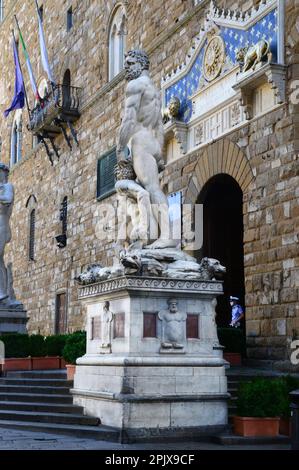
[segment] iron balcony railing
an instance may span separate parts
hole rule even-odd
[[[29,130],[35,132],[39,132],[43,130],[56,133],[57,131],[57,120],[61,123],[66,122],[73,122],[80,117],[79,109],[81,93],[82,89],[77,87],[58,84],[50,89],[45,95],[43,99],[37,103],[35,107],[30,112],[30,119]]]

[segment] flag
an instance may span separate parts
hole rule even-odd
[[[45,39],[43,28],[43,26],[40,14],[37,1],[35,1],[37,10],[38,17],[39,31],[39,35],[40,47],[42,63],[44,71],[46,72],[49,80],[52,84],[55,84],[55,82],[49,62],[47,49]]]
[[[41,97],[40,97],[35,79],[32,68],[29,56],[26,48],[25,43],[20,30],[19,31],[19,35],[21,43],[22,43],[23,51],[25,58],[27,68],[29,75],[32,88],[35,98],[39,101],[41,101]]]
[[[7,117],[11,111],[23,108],[25,103],[25,93],[24,82],[18,56],[17,46],[15,41],[13,38],[13,49],[15,69],[15,86],[14,97],[11,103],[11,107],[4,111],[4,116]]]

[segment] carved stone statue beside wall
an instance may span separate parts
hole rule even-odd
[[[126,90],[126,96],[125,107],[117,145],[117,154],[119,162],[126,160],[125,147],[130,144],[132,161],[138,184],[149,194],[153,216],[156,223],[159,228],[159,235],[149,247],[153,248],[168,248],[176,246],[175,242],[170,239],[170,224],[167,198],[160,186],[159,172],[164,168],[164,161],[162,155],[162,151],[164,140],[164,133],[162,120],[160,92],[155,86],[149,75],[149,59],[145,51],[133,50],[126,55],[125,64],[126,76],[128,83]]]
[[[217,259],[204,258],[200,262],[177,247],[169,230],[169,214],[167,198],[160,185],[159,171],[165,166],[162,158],[163,130],[160,94],[149,77],[149,59],[143,51],[129,51],[125,64],[128,82],[126,93],[124,113],[117,145],[118,162],[115,172],[118,197],[117,225],[128,229],[126,237],[118,236],[117,264],[110,266],[91,265],[76,278],[80,282],[79,297],[86,304],[88,321],[91,325],[96,311],[101,313],[101,332],[96,339],[87,331],[87,353],[77,361],[73,393],[75,403],[84,406],[85,412],[99,417],[102,423],[125,431],[125,436],[166,436],[198,431],[206,433],[215,428],[222,430],[227,421],[225,364],[217,340],[214,299],[223,293],[222,283],[215,279],[226,271]],[[119,209],[120,204],[129,206],[124,215]],[[190,316],[187,339],[187,311]],[[201,337],[190,329],[200,329]],[[150,219],[157,233],[153,236]],[[126,146],[131,152],[127,158]],[[193,322],[195,315],[199,323]]]
[[[0,162],[0,301],[1,305],[5,300],[5,304],[9,303],[9,292],[11,289],[10,284],[12,280],[10,273],[7,269],[4,262],[4,254],[6,245],[11,241],[10,219],[12,212],[14,200],[14,189],[12,184],[8,182],[9,168],[4,164]]]
[[[118,254],[119,264],[108,268],[97,265],[91,265],[76,278],[78,282],[85,285],[130,274],[145,276],[172,278],[212,280],[215,274],[225,274],[225,269],[217,260],[204,258],[200,264],[191,256],[181,250],[176,248],[177,240],[173,240],[170,228],[170,221],[168,200],[161,187],[159,173],[164,167],[162,152],[164,136],[161,107],[160,93],[149,76],[149,58],[144,51],[134,50],[127,53],[125,61],[126,76],[128,81],[126,92],[125,107],[117,144],[117,152],[118,162],[115,169],[116,188],[119,198],[118,213],[119,233],[126,234],[117,239],[122,242]],[[127,146],[131,149],[129,158],[126,150]],[[129,230],[128,217],[129,216],[131,226]]]
[[[27,316],[22,304],[16,300],[13,285],[12,265],[9,262],[6,268],[4,258],[6,245],[10,242],[11,238],[10,219],[12,213],[14,201],[14,189],[12,184],[8,182],[9,169],[5,164],[0,162],[0,333],[18,332],[25,333],[26,331]]]
[[[12,211],[14,200],[14,189],[12,184],[8,182],[9,169],[5,164],[0,162],[0,305],[5,305],[11,308],[22,307],[22,305],[15,298],[13,287],[12,267],[10,262],[6,269],[4,261],[4,254],[6,245],[11,241],[11,232],[9,222]]]

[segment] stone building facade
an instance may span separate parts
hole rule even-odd
[[[111,69],[117,40],[119,51],[142,47],[150,54],[152,79],[162,90],[163,104],[166,108],[172,96],[179,96],[181,105],[180,116],[165,123],[165,153],[167,162],[162,181],[168,194],[179,193],[183,204],[207,203],[203,249],[193,254],[217,257],[232,271],[225,294],[239,295],[246,306],[246,332],[249,358],[275,361],[288,366],[292,341],[299,337],[299,255],[298,242],[299,222],[298,107],[299,53],[298,2],[291,0],[244,1],[216,0],[214,4],[207,0],[127,1],[76,1],[44,0],[41,4],[50,60],[57,83],[63,83],[68,74],[68,83],[80,88],[79,117],[73,123],[80,146],[71,141],[72,150],[61,133],[54,138],[60,158],[52,150],[53,166],[49,161],[45,148],[28,129],[28,114],[25,108],[17,124],[14,114],[0,120],[1,160],[11,165],[10,177],[15,186],[16,198],[12,219],[13,237],[6,256],[13,264],[16,294],[29,311],[29,331],[48,334],[61,330],[73,331],[84,327],[85,317],[77,298],[76,277],[85,265],[96,262],[111,266],[114,256],[113,242],[109,237],[110,225],[101,222],[107,204],[117,205],[115,194],[110,192],[99,198],[98,160],[114,149],[123,105],[125,80],[120,61]],[[17,15],[40,89],[46,85],[39,53],[36,16],[34,2],[5,0],[0,29],[0,99],[2,111],[8,107],[14,85],[10,30],[15,27],[13,14]],[[234,55],[243,44],[254,45],[263,39],[270,42],[270,48],[256,67],[242,73]],[[30,107],[35,106],[23,58],[20,52]],[[184,237],[192,217],[191,209],[182,216]],[[56,238],[64,229],[67,242],[65,247],[59,247]],[[67,225],[61,208],[67,197]],[[222,302],[218,317],[229,307]],[[113,37],[114,22],[120,26]],[[217,203],[227,197],[223,207]],[[212,244],[210,233],[215,231]]]

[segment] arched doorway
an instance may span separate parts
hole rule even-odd
[[[244,306],[245,289],[244,282],[244,262],[243,239],[243,194],[241,188],[234,178],[227,174],[217,174],[208,180],[201,190],[197,203],[203,204],[203,246],[198,255],[199,259],[205,256],[218,259],[227,269],[224,281],[224,295],[218,297],[216,310],[217,314],[216,319],[218,326],[223,327],[228,326],[230,322],[230,315],[231,311],[228,299],[230,295],[238,296]]]

